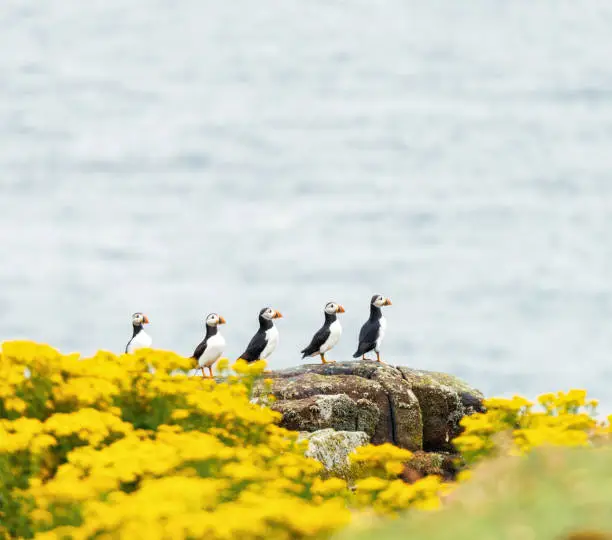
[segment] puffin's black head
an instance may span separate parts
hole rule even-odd
[[[205,324],[210,327],[216,327],[217,325],[224,324],[226,323],[225,319],[221,316],[215,313],[211,313],[206,317],[205,322]]]
[[[334,302],[328,302],[325,307],[324,309],[325,313],[330,315],[340,313],[344,313],[345,311],[344,307],[341,305]]]
[[[371,305],[375,306],[379,308],[385,306],[393,305],[390,299],[378,294],[371,297]]]
[[[260,319],[264,319],[270,321],[274,319],[281,318],[282,318],[282,314],[278,311],[270,307],[266,307],[262,309],[261,309],[259,313],[259,317]]]
[[[148,324],[149,320],[147,316],[140,312],[137,312],[132,315],[132,322],[133,326],[138,327],[136,326],[141,326],[144,324]]]

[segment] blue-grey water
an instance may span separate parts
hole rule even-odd
[[[211,0],[121,0],[29,2],[6,0],[0,26],[0,339],[31,338],[68,351],[122,350],[131,334],[130,313],[141,309],[150,317],[154,346],[189,354],[200,339],[206,312],[217,311],[227,319],[228,355],[235,359],[257,327],[257,310],[268,304],[282,311],[280,346],[270,360],[273,367],[299,363],[298,353],[321,323],[323,303],[332,299],[345,304],[344,336],[330,358],[349,358],[373,292],[392,297],[383,357],[391,362],[455,373],[490,394],[527,394],[583,386],[612,410],[612,66],[612,4],[608,0],[474,1]]]

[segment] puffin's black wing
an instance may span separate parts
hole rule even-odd
[[[330,335],[330,331],[329,327],[324,325],[314,335],[309,345],[300,352],[303,354],[302,358],[318,353],[321,347],[326,341]]]
[[[249,362],[253,362],[260,359],[260,356],[267,344],[266,336],[264,331],[258,331],[253,337],[249,343],[244,353],[239,357]]]
[[[131,339],[130,339],[126,345],[125,350],[126,355],[128,353],[128,349],[131,342],[133,338]]]
[[[194,358],[198,361],[206,349],[207,345],[207,338],[205,338],[196,348],[192,356]]]
[[[356,358],[369,352],[375,348],[379,332],[380,325],[378,321],[374,321],[368,320],[362,327],[360,331],[358,348],[352,357]]]

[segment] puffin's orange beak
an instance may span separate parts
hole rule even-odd
[[[283,317],[281,313],[279,311],[275,311],[275,315],[272,317],[276,319],[277,318],[281,318]]]
[[[341,305],[338,305],[338,307],[337,312],[339,313],[343,313],[345,312],[345,308]]]
[[[388,306],[393,304],[389,298],[387,298],[384,303],[384,305]]]
[[[149,324],[150,321],[149,320],[147,316],[145,315],[143,315],[143,323],[145,324]]]
[[[226,324],[226,320],[221,316],[219,316],[219,324]]]

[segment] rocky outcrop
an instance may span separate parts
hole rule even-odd
[[[336,431],[332,429],[325,429],[310,433],[306,432],[300,433],[298,440],[308,440],[308,448],[305,453],[306,456],[313,458],[322,463],[326,470],[329,474],[338,477],[351,481],[352,480],[351,467],[349,456],[355,449],[368,443],[370,439],[369,435],[361,431]]]
[[[411,450],[447,451],[450,447],[449,442],[459,431],[459,421],[465,415],[482,409],[482,394],[459,379],[447,374],[415,370],[403,366],[394,367],[371,361],[355,361],[332,364],[310,364],[270,372],[265,377],[272,379],[271,392],[276,400],[272,407],[283,414],[281,425],[290,429],[310,432],[327,428],[345,431],[361,431],[367,433],[374,445],[389,442]],[[265,386],[261,384],[255,388],[256,395],[265,393]]]

